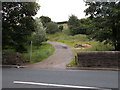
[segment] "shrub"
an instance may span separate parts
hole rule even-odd
[[[60,31],[64,30],[63,29],[63,26],[61,24],[59,27]]]
[[[46,27],[47,25],[46,32],[46,33],[53,34],[59,31],[58,25],[57,24],[53,22],[51,22],[47,23]]]
[[[38,45],[42,44],[43,41],[46,41],[46,33],[45,29],[42,24],[39,18],[37,18],[36,21],[36,29],[34,33],[32,33],[32,40],[34,45]]]

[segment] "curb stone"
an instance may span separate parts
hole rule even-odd
[[[120,69],[118,68],[103,68],[93,67],[89,68],[91,67],[79,67],[67,66],[66,69],[71,70],[101,70],[114,71],[120,71]]]
[[[25,68],[26,66],[13,65],[0,65],[0,67],[5,68]]]

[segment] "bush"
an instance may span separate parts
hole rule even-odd
[[[51,22],[51,18],[50,18],[46,16],[41,16],[40,18],[42,23],[45,28],[46,26],[46,24],[50,22]]]
[[[63,29],[63,26],[61,26],[63,25],[59,26],[60,31],[64,30]]]
[[[42,24],[39,18],[37,18],[36,21],[36,30],[35,31],[32,35],[32,40],[34,45],[38,45],[42,44],[43,41],[46,41],[46,33],[45,29]]]
[[[71,35],[82,34],[86,34],[86,29],[80,27],[80,26],[78,27],[73,27],[70,29],[70,33]]]
[[[51,22],[47,23],[46,27],[47,25],[46,32],[46,33],[53,34],[59,31],[58,25],[57,24],[53,22]]]
[[[73,15],[69,17],[68,26],[70,30],[70,34],[73,35],[81,33],[80,32],[80,24],[78,18],[75,16]]]
[[[27,52],[27,49],[23,46],[25,45],[17,45],[16,48],[16,52],[18,52],[22,53]]]
[[[79,28],[78,27],[74,27],[70,29],[70,34],[73,35],[78,34]]]

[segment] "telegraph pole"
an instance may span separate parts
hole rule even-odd
[[[31,40],[30,47],[30,62],[32,59],[32,42]]]

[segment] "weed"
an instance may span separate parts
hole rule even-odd
[[[34,63],[39,62],[47,58],[51,55],[52,55],[55,50],[53,46],[47,43],[42,44],[44,45],[38,46],[33,46],[32,55],[32,61],[31,59],[30,63]],[[28,46],[28,52],[23,54],[23,56],[24,58],[29,60],[30,55],[30,51]]]

